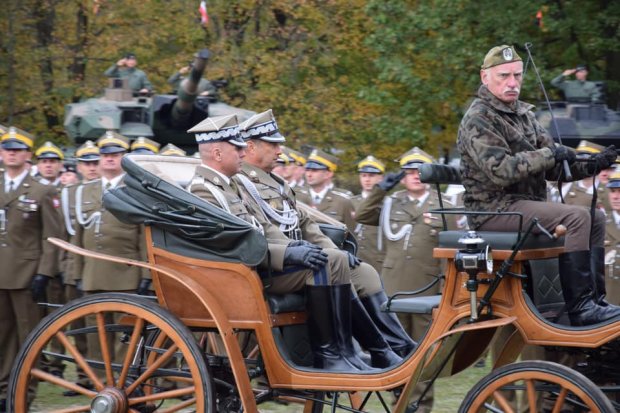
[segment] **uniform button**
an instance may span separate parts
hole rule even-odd
[[[409,256],[406,256],[406,259],[410,259],[413,257]]]

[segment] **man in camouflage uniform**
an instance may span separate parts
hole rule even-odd
[[[323,251],[320,247],[298,240],[291,240],[265,218],[260,209],[250,198],[244,197],[237,190],[238,182],[231,179],[240,169],[240,162],[245,155],[246,144],[241,137],[235,115],[207,118],[187,132],[195,132],[203,165],[198,167],[189,187],[189,191],[253,225],[264,234],[268,241],[270,258],[265,262],[271,266],[267,270],[273,271],[268,292],[279,294],[305,289],[309,298],[308,303],[310,338],[314,353],[314,367],[344,371],[364,370],[369,367],[356,357],[351,340],[351,289],[347,257],[332,251]],[[398,363],[401,359],[391,352],[384,339],[382,349],[371,348],[372,360],[382,368]],[[280,135],[270,134],[269,139],[278,139]],[[377,339],[383,339],[377,330]],[[267,130],[269,125],[260,124]],[[273,163],[278,154],[274,153]]]
[[[61,217],[58,210],[60,204],[56,190],[52,187],[41,184],[31,177],[26,166],[26,160],[32,156],[33,137],[25,132],[11,126],[0,140],[4,156],[4,169],[0,170],[0,374],[0,412],[6,411],[6,405],[8,378],[19,349],[39,321],[41,314],[37,302],[46,301],[46,288],[49,280],[58,273],[57,248],[45,241],[49,237],[59,237],[61,233]]]
[[[348,191],[334,187],[332,180],[339,162],[339,159],[315,148],[310,155],[305,166],[306,171],[305,176],[308,187],[297,190],[298,200],[307,204],[340,222],[345,224],[350,231],[354,231],[355,227],[354,214],[354,208],[350,198],[353,195]]]
[[[128,53],[105,71],[104,76],[111,78],[115,78],[128,79],[128,87],[133,90],[134,94],[151,92],[153,88],[152,85],[144,71],[137,68],[137,60],[136,55],[132,53]]]
[[[599,304],[590,263],[590,246],[602,248],[604,239],[604,215],[598,210],[591,227],[589,214],[586,208],[546,202],[546,180],[559,180],[564,161],[569,164],[574,179],[581,179],[610,166],[618,156],[613,145],[593,156],[591,164],[574,162],[576,157],[573,149],[555,144],[531,111],[532,106],[518,100],[523,74],[523,62],[512,46],[493,47],[486,55],[481,70],[482,86],[460,124],[457,143],[461,156],[461,169],[462,181],[466,191],[463,198],[465,207],[471,210],[521,212],[526,224],[533,218],[538,218],[541,225],[552,232],[560,224],[566,226],[565,251],[559,258],[560,278],[571,324],[576,326],[587,325],[604,321],[620,315],[620,307]],[[470,227],[477,230],[498,231],[514,231],[518,229],[518,216],[509,215],[484,216],[486,215],[469,216]]]
[[[380,182],[374,186],[368,197],[364,199],[356,211],[356,221],[369,225],[377,225],[382,236],[381,241],[386,252],[381,272],[386,291],[390,295],[400,291],[414,291],[435,283],[432,287],[420,295],[435,295],[440,293],[439,277],[441,273],[441,262],[433,256],[433,249],[437,246],[438,234],[443,227],[441,217],[430,213],[430,210],[439,208],[437,193],[429,191],[428,185],[420,182],[418,169],[421,164],[434,162],[432,157],[416,146],[398,158],[403,173],[399,174],[390,173]],[[430,315],[397,314],[399,319],[412,338],[417,341],[421,340],[429,327],[431,320]],[[431,412],[434,400],[434,393],[432,387],[421,402],[419,411]],[[387,193],[400,182],[405,186],[405,190],[397,191],[390,195]],[[420,383],[413,395],[413,399],[417,399],[426,385]]]
[[[587,81],[588,71],[586,65],[579,65],[575,68],[565,70],[562,74],[551,80],[551,84],[555,87],[563,91],[565,98],[568,102],[594,103],[598,103],[602,102],[602,94],[595,82]],[[567,77],[574,74],[577,80],[566,80]]]
[[[255,201],[273,226],[279,229],[287,238],[320,246],[333,260],[345,258],[348,262],[349,277],[357,295],[353,300],[353,333],[362,346],[369,351],[374,360],[374,354],[386,351],[377,334],[377,328],[392,349],[401,356],[406,356],[417,346],[407,335],[395,316],[381,311],[380,306],[387,300],[378,274],[370,265],[360,262],[354,255],[338,249],[332,241],[322,233],[317,224],[302,210],[298,208],[295,194],[283,178],[271,173],[280,152],[280,144],[286,140],[280,133],[270,110],[259,114],[240,125],[241,132],[248,145],[241,172],[237,177],[241,189],[247,196]],[[388,363],[392,363],[395,359],[392,355],[386,357]],[[373,360],[373,365],[379,366],[380,361]]]
[[[372,265],[380,274],[385,253],[378,248],[378,227],[374,225],[368,225],[357,223],[354,231],[358,244],[358,256],[365,262]],[[360,194],[351,198],[354,208],[358,208],[361,203],[368,197],[375,185],[383,179],[385,169],[385,165],[373,156],[371,154],[358,163],[357,169],[358,169],[360,183],[362,190]]]

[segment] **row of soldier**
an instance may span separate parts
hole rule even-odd
[[[123,173],[119,160],[128,151],[148,154],[157,153],[159,145],[147,139],[139,139],[130,144],[126,138],[110,131],[95,143],[87,142],[76,151],[77,169],[62,169],[63,152],[51,143],[46,143],[35,151],[39,179],[33,179],[26,171],[34,139],[27,133],[13,128],[2,135],[3,158],[2,243],[3,262],[15,262],[15,267],[4,267],[1,287],[5,318],[0,328],[18,334],[6,334],[0,374],[2,390],[6,391],[6,380],[16,349],[41,316],[32,304],[33,300],[61,303],[81,295],[106,291],[149,292],[149,274],[138,270],[81,258],[72,260],[68,253],[53,259],[53,249],[41,240],[51,236],[63,236],[84,248],[135,259],[146,259],[141,229],[120,223],[101,205],[102,192],[121,183]],[[282,177],[280,189],[286,180],[298,199],[348,226],[358,237],[360,258],[374,267],[380,274],[387,293],[416,290],[437,279],[441,272],[440,263],[431,256],[441,225],[441,219],[428,211],[438,206],[436,195],[420,182],[417,169],[420,164],[434,162],[431,156],[415,147],[397,159],[404,174],[385,173],[385,164],[370,155],[357,165],[363,193],[354,197],[349,191],[333,187],[333,180],[339,161],[332,155],[316,149],[309,155],[281,146],[285,138],[271,130],[265,134],[258,133],[244,141],[252,154],[264,142],[272,145],[271,158],[262,155],[255,160],[245,158],[246,176],[258,183],[261,169],[273,178],[272,171]],[[595,183],[599,200],[595,207],[606,209],[608,225],[607,256],[608,284],[618,279],[614,274],[616,252],[620,231],[620,174],[611,174],[607,169],[594,181],[590,179],[562,186],[564,202],[589,206]],[[420,316],[398,317],[406,331],[416,340],[420,340],[430,320]],[[367,307],[380,306],[384,297],[381,288],[375,286],[361,297]],[[229,117],[214,131],[199,125],[193,129],[197,136],[237,128],[236,119]],[[278,129],[269,110],[250,120],[262,126],[269,124]],[[584,140],[576,152],[591,155],[602,148]],[[56,360],[47,360],[51,374],[62,375],[64,364]],[[77,343],[80,350],[96,356],[98,343]],[[183,156],[185,152],[168,144],[159,154]],[[617,303],[616,289],[610,286],[608,300]],[[34,239],[15,240],[22,232],[34,235]],[[362,281],[358,294],[376,282]],[[400,183],[406,188],[388,195],[388,191]],[[550,198],[559,199],[559,191],[550,186]],[[436,294],[439,290],[438,283],[424,294]],[[412,276],[407,270],[413,265],[419,270]],[[82,185],[74,185],[78,174],[83,177]],[[424,407],[433,406],[431,392]],[[205,161],[208,151],[200,149],[201,158]],[[79,384],[90,385],[81,374]],[[211,142],[207,140],[198,148],[206,148]],[[21,255],[32,264],[24,266]],[[39,226],[33,232],[28,226]],[[210,118],[206,127],[215,123]]]

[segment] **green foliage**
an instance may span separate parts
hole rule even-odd
[[[7,0],[0,25],[0,124],[13,123],[36,134],[39,142],[49,139],[59,142],[65,140],[62,124],[65,104],[101,93],[107,82],[101,73],[129,50],[137,54],[140,68],[146,71],[158,92],[168,92],[167,77],[188,62],[195,51],[206,46],[214,53],[206,73],[210,79],[226,78],[230,85],[221,93],[228,103],[259,111],[272,107],[291,147],[299,148],[303,144],[338,150],[345,163],[343,170],[353,171],[355,163],[369,153],[389,162],[416,144],[436,156],[452,148],[461,116],[479,86],[478,69],[485,52],[495,44],[515,44],[524,60],[527,56],[522,44],[532,42],[535,61],[546,83],[564,69],[583,62],[591,66],[591,79],[608,79],[610,102],[616,105],[620,81],[620,3],[602,0],[572,1],[564,0],[507,2],[501,5],[494,1],[442,0],[414,1],[352,0],[345,2],[334,0],[209,0],[210,23],[205,29],[199,23],[198,0],[128,2],[120,0]],[[529,69],[523,89],[523,99],[537,102],[542,97],[533,72]],[[535,24],[537,11],[543,12],[543,27]],[[552,97],[559,98],[558,92],[550,90]]]

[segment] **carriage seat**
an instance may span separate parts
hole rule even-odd
[[[305,311],[305,298],[303,294],[293,293],[288,294],[266,294],[266,299],[272,314],[278,314],[290,312],[298,312]]]
[[[412,314],[425,314],[429,315],[432,314],[433,309],[438,308],[441,300],[442,295],[438,294],[436,295],[416,297],[396,298],[390,301],[384,303],[381,307],[382,311],[391,312],[397,312]]]
[[[503,232],[477,231],[477,235],[485,240],[484,246],[488,245],[494,250],[512,250],[518,241],[519,237],[519,232]],[[535,249],[542,249],[563,247],[564,243],[564,238],[551,239],[547,236],[543,234],[530,234],[522,247],[522,250]],[[450,248],[461,249],[465,246],[457,241],[466,235],[466,231],[443,231],[439,233],[438,246],[441,248]]]

